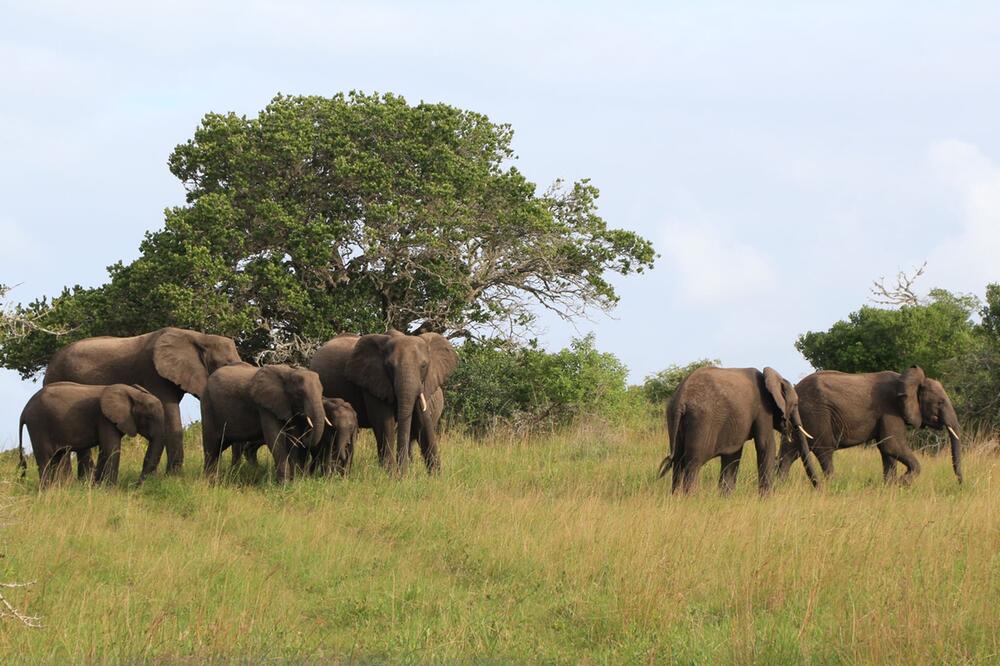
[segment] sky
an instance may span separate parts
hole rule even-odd
[[[804,331],[825,329],[867,301],[872,280],[928,263],[917,289],[939,287],[982,296],[986,283],[1000,280],[1000,3],[864,2],[451,3],[335,2],[0,2],[0,282],[18,285],[10,299],[25,302],[73,284],[102,285],[108,264],[135,259],[144,232],[162,227],[164,208],[183,203],[184,190],[165,165],[174,146],[189,139],[204,113],[233,111],[253,116],[277,93],[329,95],[351,89],[399,93],[411,101],[445,102],[514,126],[518,168],[543,189],[554,180],[589,178],[601,189],[600,212],[611,226],[635,230],[653,241],[660,256],[652,272],[614,280],[622,301],[614,312],[574,324],[543,318],[542,343],[553,350],[592,330],[600,347],[626,362],[633,382],[668,365],[709,356],[729,366],[773,366],[794,382],[812,370],[792,345]],[[16,443],[16,422],[24,402],[40,386],[0,370],[0,448]],[[197,402],[187,397],[185,420],[197,418]]]

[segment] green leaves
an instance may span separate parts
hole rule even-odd
[[[618,298],[605,273],[637,273],[653,265],[654,253],[650,242],[629,231],[610,229],[596,211],[598,189],[585,180],[565,189],[560,182],[543,194],[513,166],[512,129],[480,114],[441,104],[409,104],[400,96],[354,93],[327,98],[278,96],[255,118],[209,112],[190,140],[176,147],[168,162],[171,172],[185,184],[188,204],[167,210],[164,229],[148,234],[134,263],[110,267],[111,282],[87,297],[106,303],[77,320],[76,293],[61,296],[62,316],[87,334],[135,334],[166,325],[188,326],[232,336],[247,357],[293,340],[322,340],[344,331],[367,332],[423,327],[441,331],[513,334],[531,325],[539,305],[571,318],[591,308],[610,309]],[[55,341],[31,341],[10,352],[12,365],[30,374],[43,365]]]

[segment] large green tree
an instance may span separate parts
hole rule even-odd
[[[110,283],[96,289],[70,288],[51,301],[44,298],[21,309],[39,321],[72,331],[62,340],[38,331],[0,350],[0,363],[27,376],[40,369],[57,346],[75,338],[99,334],[128,335],[174,324],[233,336],[244,355],[320,341],[338,333],[422,328],[460,334],[472,332],[513,333],[530,326],[540,307],[570,318],[591,308],[610,309],[618,300],[607,273],[630,274],[653,266],[652,244],[633,232],[609,228],[596,211],[597,189],[586,180],[565,187],[560,181],[542,193],[513,166],[512,129],[480,114],[441,104],[409,104],[400,96],[351,93],[330,98],[277,96],[257,117],[209,113],[191,139],[175,148],[168,167],[187,187],[187,205],[167,209],[164,229],[147,234],[137,261],[109,267]]]
[[[976,326],[970,317],[980,305],[975,297],[956,295],[940,288],[931,291],[927,301],[894,309],[864,306],[826,331],[808,332],[799,337],[794,345],[815,368],[850,372],[899,371],[913,364],[920,365],[931,377],[941,377],[954,360],[966,354],[973,345]]]

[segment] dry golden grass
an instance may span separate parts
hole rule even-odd
[[[363,438],[354,476],[348,480],[307,479],[281,489],[250,470],[212,486],[201,479],[197,432],[190,433],[185,475],[134,486],[142,451],[131,445],[117,489],[86,488],[77,484],[39,494],[34,468],[25,483],[16,482],[13,458],[2,459],[3,496],[14,503],[0,531],[3,579],[38,580],[35,586],[8,594],[21,608],[42,616],[45,628],[33,631],[6,621],[0,632],[0,663],[77,662],[337,662],[342,661],[632,663],[998,663],[1000,652],[1000,456],[983,446],[966,454],[966,485],[956,485],[947,457],[923,457],[924,472],[910,488],[882,487],[878,452],[863,448],[837,454],[838,478],[814,493],[797,464],[790,480],[765,500],[756,496],[754,455],[747,451],[737,491],[724,499],[715,490],[718,463],[708,465],[698,494],[676,498],[654,476],[665,447],[659,428],[646,425],[612,430],[592,428],[520,441],[498,438],[482,443],[452,433],[443,439],[444,474],[433,479],[418,470],[399,482],[377,470],[369,437]]]

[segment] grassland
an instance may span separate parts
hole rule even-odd
[[[724,499],[715,491],[716,462],[706,470],[699,493],[675,498],[653,476],[665,448],[658,427],[646,424],[608,431],[594,427],[522,441],[499,438],[481,442],[450,433],[443,439],[444,473],[436,479],[417,472],[402,481],[390,480],[376,467],[370,439],[363,437],[354,475],[348,480],[307,479],[282,489],[251,469],[212,486],[201,479],[197,432],[190,432],[184,477],[153,479],[136,488],[141,451],[133,444],[123,462],[122,487],[107,490],[74,485],[38,494],[36,469],[18,483],[12,457],[2,458],[0,500],[8,504],[0,532],[2,580],[36,580],[34,587],[4,592],[18,607],[42,617],[44,629],[28,630],[7,619],[0,626],[0,664],[51,662],[256,663],[262,662],[779,663],[996,663],[1000,658],[1000,455],[985,444],[967,453],[966,485],[957,486],[946,457],[924,457],[924,474],[909,488],[881,486],[879,456],[870,448],[838,453],[838,477],[819,492],[811,491],[798,465],[791,480],[766,499],[757,497],[752,449],[748,450],[736,493]]]

